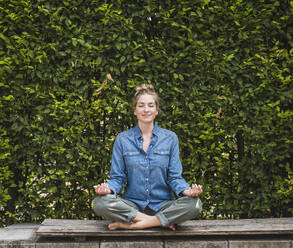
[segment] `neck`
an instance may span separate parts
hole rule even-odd
[[[153,122],[147,123],[143,123],[139,122],[138,125],[141,131],[142,135],[150,135],[152,132],[154,127],[154,123]]]

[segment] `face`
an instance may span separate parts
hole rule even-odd
[[[144,94],[140,96],[137,102],[136,106],[134,110],[134,114],[136,115],[139,122],[145,123],[149,123],[153,122],[158,113],[158,110],[153,96],[148,94]]]

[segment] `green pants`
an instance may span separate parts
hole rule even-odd
[[[163,227],[167,227],[172,224],[178,224],[183,222],[189,220],[196,218],[201,213],[202,209],[202,204],[200,199],[191,197],[184,196],[179,198],[176,200],[169,201],[162,205],[158,211],[155,214],[160,221]],[[138,206],[132,202],[116,196],[113,194],[109,194],[101,196],[97,196],[94,201],[94,210],[95,214],[105,219],[113,221],[117,221],[127,223],[131,223],[134,218],[139,210]]]

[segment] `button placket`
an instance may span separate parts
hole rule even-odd
[[[148,155],[146,153],[145,159],[147,163],[146,170],[147,168],[146,175],[146,179],[145,177],[146,185],[147,200],[148,202],[149,196],[149,187],[150,189],[149,180],[150,172],[149,168],[150,168]]]

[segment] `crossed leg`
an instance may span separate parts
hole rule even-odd
[[[96,196],[94,203],[94,210],[97,215],[114,222],[108,225],[109,230],[124,229],[143,229],[153,227],[163,226],[168,227],[172,230],[176,229],[174,224],[169,223],[181,223],[187,220],[192,219],[199,215],[202,209],[202,205],[200,199],[196,198],[188,197],[182,197],[176,200],[168,202],[161,207],[156,215],[153,216],[140,212],[136,204],[127,200],[119,198],[111,194],[103,196]]]

